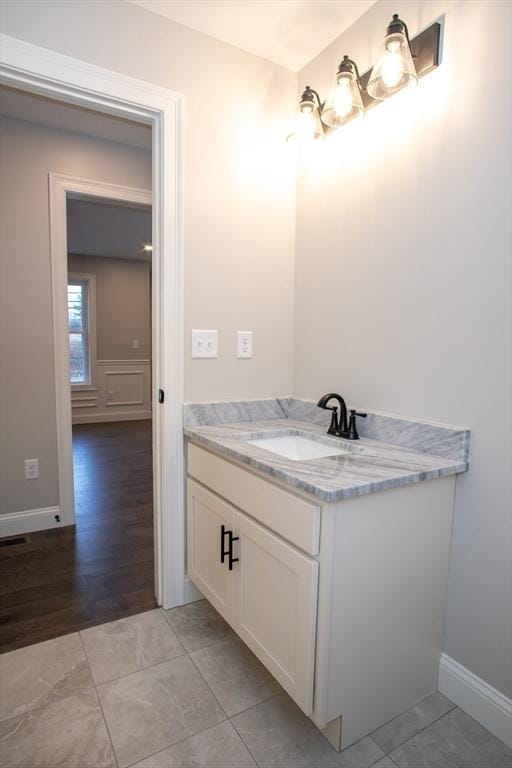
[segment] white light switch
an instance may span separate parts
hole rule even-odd
[[[243,359],[252,358],[252,331],[238,331],[237,336],[237,355],[239,359]]]
[[[218,334],[217,330],[192,330],[192,358],[218,358]]]

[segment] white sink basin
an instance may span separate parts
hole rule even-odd
[[[293,435],[281,436],[248,440],[248,443],[264,449],[289,459],[299,461],[348,454],[348,450],[341,449],[331,445],[324,444],[301,436]]]

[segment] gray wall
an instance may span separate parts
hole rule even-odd
[[[192,360],[188,354],[185,359],[185,397],[191,400],[270,396],[291,391],[295,177],[293,160],[283,149],[283,139],[295,108],[296,76],[293,72],[121,0],[12,0],[0,3],[1,24],[3,33],[178,91],[184,95],[185,134],[184,138],[185,350],[189,351],[191,328],[218,328],[219,332],[219,360]],[[236,330],[254,330],[254,359],[236,359]]]
[[[363,123],[327,141],[313,168],[302,165],[298,187],[295,319],[295,395],[312,398],[332,389],[341,391],[352,405],[471,427],[471,471],[458,479],[445,644],[445,652],[504,693],[511,694],[511,644],[510,407],[511,403],[510,344],[510,106],[510,50],[511,4],[507,2],[408,1],[402,10],[412,34],[446,12],[443,66],[423,79],[410,99],[398,97],[368,113]],[[371,64],[396,2],[381,0],[299,74],[299,90],[310,81],[323,94],[342,54],[349,53],[364,72]]]
[[[68,258],[68,268],[70,272],[90,273],[96,275],[96,318],[97,358],[112,360],[151,359],[150,263],[135,260],[86,256],[71,254]],[[139,349],[133,350],[132,339],[139,339]]]
[[[1,382],[0,407],[2,426],[0,433],[1,471],[0,509],[2,514],[58,505],[57,450],[49,240],[48,173],[53,172],[147,189],[151,189],[151,157],[148,151],[39,126],[27,122],[4,118],[1,122],[0,158],[1,174],[0,203],[1,232],[0,289],[0,362]],[[24,458],[40,458],[40,477],[36,480],[24,480]]]
[[[296,76],[287,70],[120,0],[32,1],[0,4],[2,32],[182,92],[185,97],[185,232],[185,350],[189,351],[191,327],[219,329],[219,360],[185,360],[185,395],[187,399],[262,397],[291,391],[294,236],[294,166],[281,150],[289,113],[294,111]],[[7,120],[3,148],[4,220],[2,249],[3,289],[6,295],[4,327],[20,327],[22,289],[34,308],[34,328],[24,326],[16,337],[9,336],[3,352],[12,362],[3,394],[7,404],[2,434],[4,445],[1,509],[4,513],[58,505],[49,265],[47,172],[52,171],[150,189],[149,154],[130,148],[109,149],[100,142],[54,133],[20,123],[17,131]],[[242,361],[236,359],[236,330],[254,330],[254,358]],[[27,482],[23,479],[23,457],[41,457],[40,480]],[[34,377],[18,380],[29,364],[34,366]],[[152,41],[140,56],[141,40]]]

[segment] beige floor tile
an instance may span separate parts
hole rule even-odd
[[[192,603],[162,612],[171,627],[187,651],[191,652],[220,641],[235,636],[234,632],[207,600],[201,600]]]
[[[206,647],[191,654],[192,659],[229,716],[232,716],[269,698],[283,690],[279,684],[244,643],[238,638],[228,640]]]
[[[93,687],[93,682],[78,634],[74,633],[16,650],[0,655],[0,720],[19,715],[83,689]]]
[[[396,764],[389,756],[386,756],[373,765],[371,768],[398,768]]]
[[[56,700],[30,712],[4,721],[0,725],[0,763],[3,768],[115,768],[115,760],[95,690],[88,689],[67,697]]]
[[[81,636],[89,663],[96,683],[102,683],[176,657],[185,653],[181,644],[159,610],[154,610],[81,631]]]
[[[440,693],[436,692],[421,701],[416,705],[370,734],[373,740],[383,749],[386,754],[407,740],[455,707],[455,705]]]
[[[142,761],[132,768],[256,768],[256,764],[230,722],[226,721]]]
[[[364,739],[340,753],[336,752],[309,719],[302,712],[287,695],[283,693],[236,716],[231,721],[261,768],[367,768],[384,756],[383,751],[369,738]]]
[[[393,751],[390,756],[400,768],[510,768],[512,764],[512,750],[474,720],[459,709],[456,708]]]
[[[181,656],[174,659],[98,686],[98,691],[118,762],[123,768],[203,730],[225,719],[225,714],[188,656]]]

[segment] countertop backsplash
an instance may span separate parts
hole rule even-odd
[[[468,462],[470,431],[467,429],[395,415],[366,410],[367,418],[358,420],[358,429],[360,436],[393,444],[416,451],[432,454],[462,462]],[[331,413],[317,407],[316,402],[291,397],[248,400],[190,403],[184,404],[184,427],[188,428],[278,419],[286,419],[305,422],[328,427]]]

